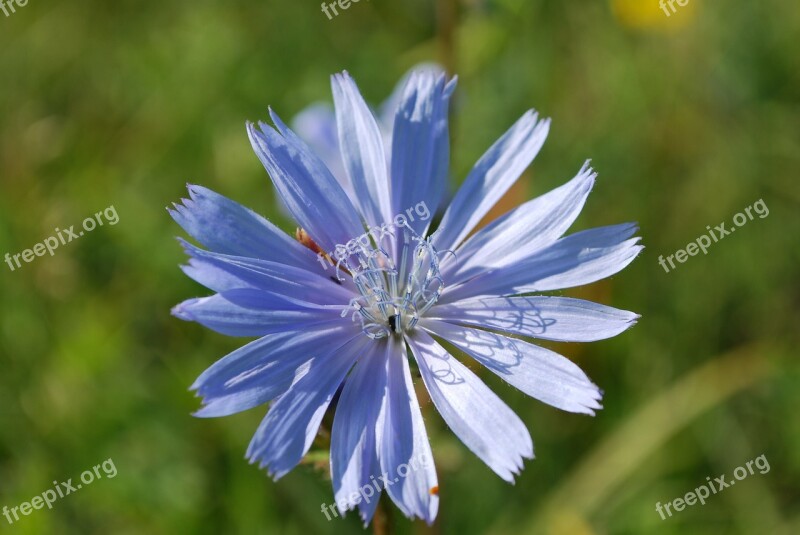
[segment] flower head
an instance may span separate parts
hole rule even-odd
[[[430,70],[412,73],[397,101],[389,143],[347,72],[332,78],[339,146],[347,187],[298,136],[270,110],[274,126],[247,124],[251,144],[300,230],[294,239],[252,211],[207,189],[189,185],[190,197],[170,210],[174,219],[207,250],[183,242],[190,259],[184,273],[216,293],[175,306],[174,314],[227,335],[259,337],[216,362],[191,387],[204,399],[198,416],[225,416],[271,402],[271,407],[252,440],[247,455],[277,479],[295,467],[309,450],[326,411],[336,404],[331,437],[331,472],[338,510],[358,509],[365,524],[372,518],[378,497],[362,491],[368,486],[385,490],[405,515],[432,522],[438,510],[438,480],[411,373],[413,360],[436,409],[461,441],[503,479],[511,481],[534,452],[530,435],[520,419],[471,371],[443,346],[443,341],[532,397],[566,411],[591,414],[600,407],[601,391],[567,358],[532,343],[531,339],[587,342],[616,336],[636,322],[636,314],[577,299],[532,294],[582,285],[613,275],[629,264],[641,250],[633,223],[604,227],[563,236],[580,212],[596,177],[586,164],[570,182],[507,213],[487,227],[473,233],[479,222],[529,165],[544,143],[550,123],[529,110],[478,160],[433,233],[430,214],[438,208],[445,194],[449,160],[448,107],[456,82]]]

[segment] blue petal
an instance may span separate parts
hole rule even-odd
[[[378,115],[379,124],[383,133],[385,147],[391,147],[392,134],[394,126],[395,115],[402,101],[406,86],[412,75],[416,72],[426,71],[431,72],[433,76],[437,78],[445,74],[445,70],[438,64],[431,62],[424,62],[416,65],[403,75],[397,83],[389,97],[381,104]],[[387,153],[387,161],[389,161],[390,153]]]
[[[437,76],[431,71],[414,72],[407,84],[395,117],[392,142],[391,170],[392,204],[393,214],[399,214],[423,202],[433,214],[439,206],[445,190],[449,163],[448,107],[450,98],[455,88],[455,79],[447,83],[444,75]],[[430,222],[417,218],[408,225],[420,236],[424,234]]]
[[[356,365],[346,381],[337,405],[331,435],[331,473],[337,506],[342,514],[358,505],[361,518],[365,525],[369,523],[379,500],[382,487],[377,478],[381,475],[376,446],[376,426],[386,388],[386,352],[387,342],[374,342]],[[363,487],[363,495],[359,492]]]
[[[443,338],[472,357],[507,382],[529,395],[543,402],[565,411],[590,414],[594,414],[593,409],[601,408],[598,402],[603,396],[597,386],[593,384],[579,367],[564,357],[552,351],[529,343],[490,332],[453,325],[444,322],[426,319],[420,324],[426,329]]]
[[[345,192],[327,168],[302,140],[280,121],[277,115],[270,113],[280,133],[268,125],[260,123],[260,131],[251,124],[246,125],[253,148],[268,172],[284,203],[300,226],[327,252],[332,252],[338,244],[344,244],[363,233],[363,229],[357,213]]]
[[[591,283],[610,276],[625,268],[641,252],[642,246],[637,245],[639,238],[627,239],[638,230],[634,223],[592,229],[573,234],[559,240],[549,247],[509,266],[490,270],[454,288],[446,288],[440,302],[443,304],[480,296],[499,296],[562,289]],[[508,240],[517,240],[510,236]]]
[[[505,404],[472,372],[423,331],[418,328],[408,340],[418,364],[424,382],[434,404],[447,424],[466,446],[504,480],[512,482],[523,466],[523,458],[533,458],[533,446],[529,433],[517,415]]]
[[[205,407],[195,414],[202,417],[221,416],[245,410],[269,401],[284,393],[291,385],[296,376],[302,373],[314,357],[323,357],[354,338],[362,336],[336,321],[317,325],[312,329],[306,324],[287,327],[285,332],[268,335],[236,350],[219,360],[200,375],[191,388],[204,398]]]
[[[169,212],[176,222],[191,236],[204,246],[217,252],[239,256],[256,257],[308,269],[314,268],[316,263],[315,256],[309,249],[301,245],[261,216],[237,203],[204,187],[193,185],[188,185],[190,199],[183,199],[181,204],[176,204]]]
[[[226,272],[236,279],[241,281],[239,288],[257,288],[278,294],[292,296],[305,301],[321,304],[347,304],[353,296],[353,286],[349,280],[341,284],[314,272],[264,260],[220,254],[199,249],[179,239],[189,255],[193,257],[197,265],[209,265]]]
[[[296,115],[291,122],[293,129],[299,137],[305,141],[316,155],[320,158],[348,195],[353,199],[353,190],[342,162],[337,127],[336,117],[333,109],[328,103],[317,103],[308,107]]]
[[[253,285],[246,282],[227,271],[219,267],[201,259],[190,258],[188,264],[180,266],[181,270],[189,277],[207,288],[217,292],[222,292],[230,289],[250,287]]]
[[[364,219],[372,226],[388,222],[392,218],[389,195],[389,183],[385,153],[380,130],[375,119],[350,76],[346,72],[332,77],[332,84],[342,155],[349,179],[353,187],[354,195],[351,199],[359,208]]]
[[[194,321],[217,332],[230,336],[256,337],[281,331],[292,325],[336,320],[339,316],[341,308],[304,307],[299,305],[297,300],[289,300],[284,297],[259,290],[237,289],[207,297],[187,300],[173,308],[172,313],[177,317],[186,321]]]
[[[250,309],[261,310],[276,310],[318,312],[328,318],[335,316],[341,321],[341,312],[349,307],[347,303],[335,302],[331,304],[322,304],[301,299],[294,294],[285,295],[259,289],[247,288],[237,288],[220,293],[225,299],[238,306]]]
[[[458,248],[455,255],[444,256],[441,264],[442,276],[451,287],[491,268],[509,266],[552,244],[567,231],[579,214],[592,188],[596,175],[588,165],[588,161],[571,181],[514,209],[471,237]]]
[[[382,411],[382,422],[379,426],[379,446],[381,466],[387,481],[387,492],[398,507],[410,518],[420,517],[430,525],[437,515],[439,500],[437,492],[438,482],[429,441],[410,372],[406,349],[402,342],[393,341],[387,352],[388,374],[388,387]]]
[[[272,406],[253,437],[246,455],[252,463],[257,462],[261,468],[266,468],[273,478],[278,479],[294,468],[308,451],[316,435],[325,412],[338,388],[355,361],[364,351],[367,344],[371,342],[369,338],[359,335],[356,339],[335,353],[322,358],[318,357],[298,371],[294,381],[291,386]]]
[[[479,299],[435,306],[426,314],[426,318],[441,319],[450,322],[502,331],[508,333],[556,341],[589,342],[613,337],[634,325],[639,315],[588,301],[570,298],[545,296],[532,296],[528,297],[504,297]]]
[[[529,111],[520,118],[480,159],[470,173],[449,206],[433,238],[433,245],[440,250],[454,250],[517,180],[534,159],[544,143],[549,130],[550,119],[539,121],[536,113]]]

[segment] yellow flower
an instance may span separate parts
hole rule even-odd
[[[684,6],[679,5],[677,0],[610,0],[613,13],[619,22],[623,25],[631,28],[664,31],[674,31],[682,28],[692,21],[696,15],[696,4],[701,0],[681,0],[687,2]]]

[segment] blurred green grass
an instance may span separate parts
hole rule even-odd
[[[574,293],[643,314],[639,326],[615,339],[593,344],[559,346],[605,390],[604,409],[594,419],[558,412],[487,376],[485,380],[527,422],[538,454],[512,487],[498,479],[454,438],[428,404],[425,409],[440,478],[440,518],[432,528],[408,522],[394,509],[391,522],[398,533],[795,533],[800,531],[800,431],[797,351],[800,302],[799,253],[800,67],[796,48],[800,11],[778,0],[710,5],[694,1],[681,19],[661,16],[654,0],[571,2],[509,0],[463,1],[452,29],[432,2],[360,2],[329,22],[315,2],[102,2],[60,3],[33,2],[0,20],[0,252],[17,253],[113,203],[121,219],[15,271],[0,268],[0,505],[12,507],[110,457],[120,472],[9,526],[0,518],[4,533],[363,533],[355,517],[328,523],[318,508],[334,498],[323,473],[304,465],[276,484],[242,459],[263,409],[215,421],[190,417],[199,404],[186,389],[203,369],[240,343],[170,317],[171,305],[204,292],[176,268],[184,259],[174,237],[182,234],[163,208],[184,195],[186,181],[202,184],[246,204],[293,231],[281,217],[266,174],[249,147],[243,121],[266,118],[269,104],[287,119],[314,100],[329,100],[328,75],[349,69],[370,102],[381,102],[405,70],[423,59],[444,61],[461,76],[452,118],[454,188],[485,149],[528,107],[554,119],[549,140],[511,202],[519,202],[567,181],[589,157],[601,176],[575,229],[638,220],[646,250],[632,266],[610,280]],[[653,508],[763,453],[772,470],[662,522]],[[762,197],[771,211],[668,274],[656,262]],[[702,395],[688,390],[676,400],[665,396],[708,363],[721,363],[706,388],[714,403],[694,414]],[[743,351],[758,371],[740,390],[723,395],[742,362],[722,358]],[[644,451],[639,441],[627,445],[630,457],[607,448],[627,430],[659,438]],[[674,407],[643,419],[647,406],[668,399]]]

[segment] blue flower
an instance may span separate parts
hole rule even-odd
[[[594,415],[602,394],[581,369],[561,355],[532,343],[531,339],[587,342],[613,337],[635,324],[637,314],[578,299],[535,294],[587,284],[613,275],[628,265],[640,251],[633,224],[615,225],[564,235],[580,212],[597,176],[586,164],[570,182],[515,209],[474,234],[475,227],[534,159],[548,134],[549,122],[528,111],[477,161],[432,234],[430,217],[445,196],[449,157],[448,107],[456,82],[431,70],[411,74],[397,103],[390,148],[385,145],[381,129],[347,72],[333,77],[332,82],[341,159],[352,190],[347,192],[310,148],[270,110],[274,126],[247,124],[250,141],[299,228],[294,240],[258,214],[208,189],[189,185],[190,197],[170,211],[174,219],[207,250],[182,242],[190,258],[184,273],[216,293],[175,306],[174,314],[229,336],[259,337],[211,365],[192,386],[204,402],[197,416],[213,417],[229,415],[271,402],[270,409],[253,437],[246,456],[278,479],[295,467],[310,449],[326,410],[336,405],[331,434],[331,471],[337,507],[342,511],[358,508],[365,524],[372,518],[378,498],[365,496],[364,488],[380,484],[405,515],[433,522],[438,510],[438,480],[411,372],[413,361],[436,409],[460,440],[504,480],[511,482],[534,452],[530,435],[519,417],[452,353],[469,356],[524,393],[565,411]]]

